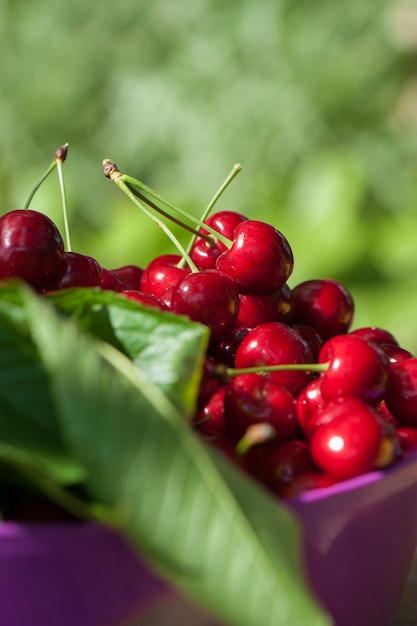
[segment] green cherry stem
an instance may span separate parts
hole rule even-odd
[[[72,250],[68,217],[68,216],[65,187],[63,173],[63,164],[66,158],[68,150],[68,143],[57,150],[55,154],[55,159],[58,174],[60,190],[61,194],[64,224],[67,251],[71,252]]]
[[[241,164],[235,164],[231,171],[227,177],[216,192],[211,200],[207,206],[203,214],[200,219],[201,224],[205,221],[215,205],[221,196],[233,180],[241,170],[242,168]],[[203,233],[199,232],[192,237],[187,248],[187,252],[190,254],[197,237],[204,237]],[[220,239],[221,238],[218,232],[215,238]],[[226,246],[230,249],[230,244]],[[208,242],[210,245],[210,240]]]
[[[154,209],[162,213],[161,204],[173,212],[179,214],[182,218],[191,222],[200,229],[202,225],[201,220],[196,218],[172,204],[143,183],[134,178],[125,174],[120,173],[123,182],[127,184],[132,193],[141,200],[146,203]],[[205,230],[211,235],[222,242],[227,248],[231,248],[232,242],[214,229],[209,226],[204,225]],[[198,231],[198,236],[207,239],[208,243],[212,243],[212,237],[206,235]],[[184,221],[177,221],[182,227],[186,228]],[[165,216],[173,219],[172,214],[164,212]],[[191,232],[196,233],[193,229]]]
[[[142,210],[156,225],[160,227],[173,243],[181,255],[186,261],[192,272],[198,272],[198,268],[192,260],[181,243],[163,221],[162,221],[150,211],[145,206],[132,191],[130,187],[124,179],[124,176],[113,162],[106,158],[103,162],[103,169],[105,176],[114,182],[136,206]]]
[[[220,364],[216,365],[215,370],[215,374],[220,378],[228,379],[245,374],[257,373],[262,374],[270,372],[283,371],[289,371],[322,372],[326,372],[330,365],[329,361],[324,363],[313,363],[307,364],[303,363],[287,364],[281,364],[265,366],[262,365],[244,368],[232,368],[224,366]]]
[[[40,187],[43,183],[57,166],[57,154],[59,153],[60,157],[63,157],[63,160],[65,160],[67,144],[59,148],[55,153],[54,157],[52,161],[44,173],[36,184],[31,191],[28,197],[24,206],[24,209],[28,209],[34,196]]]

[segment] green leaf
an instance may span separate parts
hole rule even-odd
[[[190,322],[187,318],[143,306],[111,292],[97,289],[75,289],[59,292],[50,297],[56,306],[62,311],[76,319],[79,326],[116,347],[132,359],[146,374],[149,379],[163,390],[183,415],[189,418],[195,409],[196,395],[201,376],[205,350],[209,333],[208,328],[202,325]],[[184,380],[190,383],[184,386]]]
[[[0,293],[0,440],[4,449],[14,450],[15,454],[22,454],[29,458],[34,465],[44,468],[60,482],[68,484],[80,481],[84,476],[84,470],[70,455],[62,438],[49,385],[48,377],[40,361],[35,347],[30,338],[24,318],[24,311],[19,302],[19,292],[12,288],[1,288]],[[1,481],[8,480],[8,473],[2,468]]]
[[[93,497],[119,515],[120,529],[147,558],[154,568],[220,619],[237,626],[289,624],[296,626],[324,626],[328,623],[304,585],[298,527],[292,516],[262,489],[227,462],[208,451],[164,393],[147,378],[142,371],[121,353],[108,344],[94,342],[69,320],[62,320],[31,294],[25,296],[28,319],[36,345],[49,372],[64,435],[72,451],[88,470],[88,485]]]

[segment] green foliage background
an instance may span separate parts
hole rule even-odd
[[[286,234],[295,252],[295,269],[290,285],[308,278],[331,277],[344,281],[356,300],[356,326],[370,324],[386,326],[408,348],[417,352],[417,175],[416,159],[417,85],[415,73],[417,4],[414,0],[339,0],[233,0],[227,3],[216,0],[139,1],[50,3],[46,1],[0,0],[0,212],[22,207],[29,192],[51,160],[56,148],[68,141],[70,145],[65,171],[74,249],[92,255],[108,267],[137,262],[143,265],[154,255],[172,246],[102,174],[102,158],[112,158],[122,170],[150,185],[174,203],[199,215],[234,163],[241,162],[244,169],[218,205],[270,221]],[[48,214],[63,228],[57,179],[48,179],[31,206]]]

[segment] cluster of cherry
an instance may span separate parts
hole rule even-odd
[[[326,486],[390,464],[417,445],[417,361],[409,351],[401,347],[391,332],[378,328],[351,329],[354,312],[353,297],[341,283],[328,279],[309,280],[290,288],[287,282],[293,270],[293,254],[286,238],[272,225],[229,211],[218,212],[207,218],[191,248],[192,269],[180,254],[167,254],[156,257],[144,269],[132,264],[108,271],[91,257],[66,250],[57,226],[44,214],[26,209],[9,212],[0,218],[0,280],[17,275],[41,293],[72,287],[96,286],[114,291],[147,305],[181,314],[210,327],[210,339],[194,425],[197,432],[280,496],[291,496],[307,489]]]
[[[394,463],[411,449],[417,448],[417,359],[386,330],[374,327],[351,330],[354,314],[353,297],[340,282],[330,279],[311,279],[290,288],[288,282],[293,270],[293,252],[285,236],[272,225],[232,211],[221,211],[198,220],[187,252],[179,245],[177,254],[164,254],[152,259],[144,269],[132,264],[109,270],[91,257],[66,249],[58,228],[46,215],[26,208],[9,212],[0,218],[0,282],[10,277],[22,278],[41,294],[71,287],[98,287],[111,290],[148,306],[182,315],[210,327],[210,336],[193,428],[207,441],[281,497],[288,497],[313,488],[324,487]],[[121,173],[111,161],[105,160],[104,173],[146,211],[139,199],[166,216],[165,209],[179,211],[141,183]],[[65,159],[67,146],[62,146],[45,176]]]

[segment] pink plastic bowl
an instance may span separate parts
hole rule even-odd
[[[321,490],[313,490],[287,502],[304,528],[304,546],[307,573],[313,590],[334,619],[335,626],[392,626],[402,595],[417,543],[417,452],[384,472],[376,472]],[[173,591],[147,570],[120,537],[94,524],[84,523],[26,525],[3,521],[0,525],[0,589],[1,623],[10,626],[110,626],[123,625],[129,619],[142,614],[151,607],[172,596]]]

